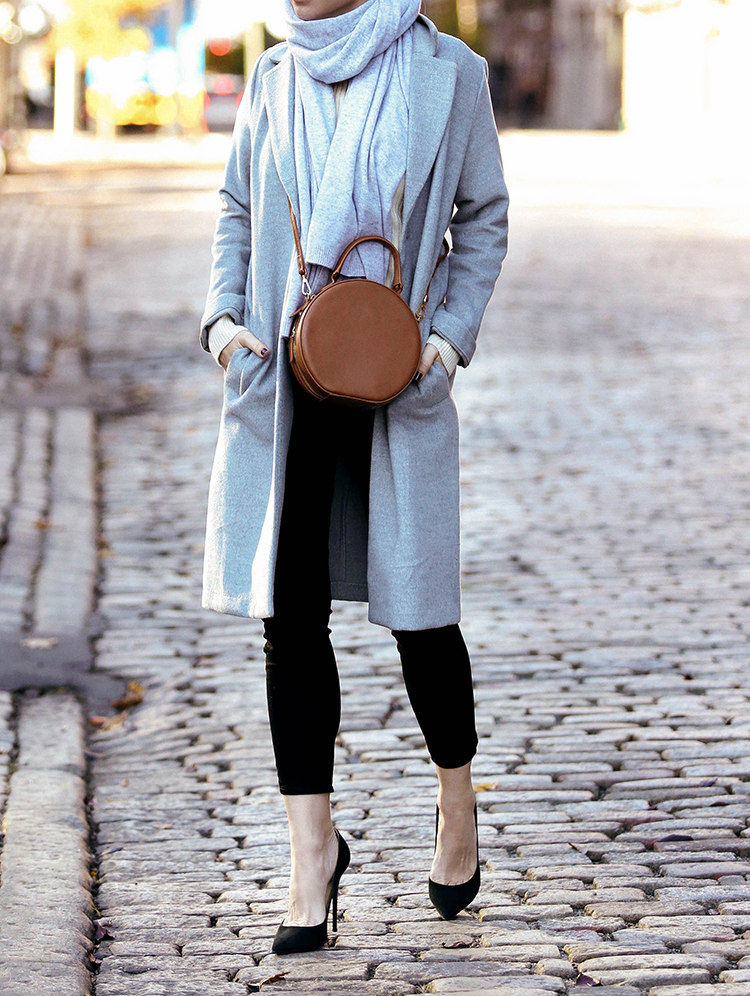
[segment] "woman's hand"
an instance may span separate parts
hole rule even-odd
[[[269,354],[268,348],[258,339],[246,329],[242,328],[238,332],[222,350],[219,356],[219,364],[226,370],[232,355],[236,350],[242,347],[246,347],[263,359],[267,358]]]
[[[436,346],[431,343],[427,343],[424,348],[421,357],[417,373],[415,376],[415,381],[421,380],[427,373],[436,359],[440,360],[440,355]]]

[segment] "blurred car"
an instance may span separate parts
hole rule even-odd
[[[209,130],[218,131],[232,131],[238,107],[244,92],[244,76],[226,73],[214,73],[206,72],[205,83],[206,92],[204,110],[206,124]]]

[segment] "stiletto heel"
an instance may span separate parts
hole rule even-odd
[[[273,953],[281,955],[299,952],[313,951],[323,946],[328,941],[327,925],[329,909],[332,914],[332,930],[337,933],[338,907],[338,890],[341,877],[349,864],[351,855],[348,845],[336,829],[335,832],[338,843],[338,854],[336,866],[329,884],[331,890],[327,901],[325,918],[321,923],[311,926],[294,926],[281,924],[277,930],[272,947]]]
[[[478,893],[480,886],[479,850],[478,835],[477,808],[475,804],[474,811],[475,826],[477,833],[477,864],[475,872],[467,882],[456,885],[446,885],[434,882],[430,877],[428,881],[429,896],[433,905],[441,917],[446,920],[452,919],[472,902]],[[435,843],[437,843],[437,838],[439,819],[439,809],[436,805],[436,818]]]

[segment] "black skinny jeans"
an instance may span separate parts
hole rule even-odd
[[[342,458],[367,507],[368,501],[373,412],[324,404],[310,397],[294,381],[294,415],[287,461],[285,490],[274,584],[274,617],[264,620],[268,709],[280,788],[283,794],[331,793],[332,789],[334,746],[339,727],[341,711],[339,678],[328,626],[331,612],[328,538],[337,459]],[[477,741],[470,661],[458,624],[442,628],[395,632],[407,692],[433,761],[440,767],[457,768],[469,762],[476,752]]]

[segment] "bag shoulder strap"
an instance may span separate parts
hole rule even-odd
[[[451,248],[445,236],[442,241],[442,251],[437,261],[431,277],[428,283],[423,301],[415,315],[419,323],[424,316],[429,299],[429,295],[431,284],[441,263],[449,255]]]
[[[307,270],[305,261],[298,227],[291,200],[287,194],[287,199],[297,258],[298,268],[298,272],[302,282],[303,290],[306,300],[310,300],[312,296],[312,290],[309,283]]]

